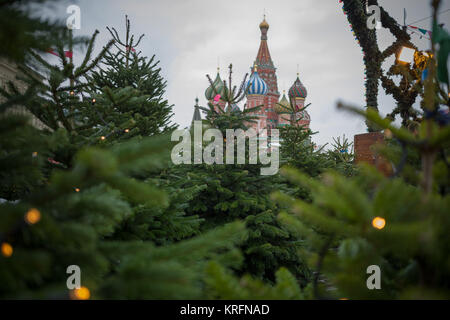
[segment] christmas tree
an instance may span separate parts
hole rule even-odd
[[[1,34],[0,43],[2,43],[0,50],[0,56],[15,62],[24,63],[31,49],[41,52],[46,52],[53,42],[53,33],[60,33],[65,27],[58,22],[40,18],[36,15],[36,11],[40,9],[39,5],[56,2],[49,0],[11,0],[9,1],[0,1],[0,26]]]
[[[114,48],[109,48],[102,62],[102,66],[90,74],[88,79],[91,87],[91,96],[95,97],[99,115],[110,127],[126,130],[126,139],[136,136],[148,136],[171,131],[176,127],[169,122],[173,114],[172,107],[164,97],[166,83],[161,75],[161,70],[158,66],[159,62],[154,55],[149,59],[141,54],[138,47],[144,35],[140,36],[137,40],[131,33],[131,25],[129,19],[125,16],[126,28],[125,36],[122,40],[115,28],[107,28],[113,38]]]
[[[18,65],[18,80],[26,86],[24,91],[14,80],[1,89],[0,119],[0,298],[21,299],[407,299],[450,297],[449,235],[450,219],[448,152],[450,129],[442,108],[448,104],[448,93],[443,90],[448,81],[447,59],[450,37],[437,23],[438,1],[433,1],[434,13],[433,41],[430,54],[417,53],[413,65],[396,64],[384,75],[380,62],[411,40],[381,7],[381,23],[395,35],[397,41],[383,52],[378,48],[375,30],[363,30],[368,15],[361,0],[343,0],[344,8],[366,55],[368,102],[365,110],[339,103],[340,108],[364,117],[372,130],[384,130],[385,143],[375,148],[392,166],[392,174],[383,173],[368,165],[355,166],[352,145],[345,136],[334,139],[330,147],[317,147],[312,141],[314,132],[300,125],[302,110],[285,111],[282,116],[289,117],[288,125],[280,127],[280,140],[260,139],[258,143],[272,160],[280,152],[282,174],[262,175],[263,161],[249,162],[255,156],[249,142],[229,153],[225,145],[232,139],[239,146],[239,139],[227,135],[227,129],[247,131],[259,118],[254,113],[262,106],[238,108],[247,94],[246,75],[240,85],[234,86],[231,65],[228,78],[220,87],[208,77],[212,99],[206,108],[197,105],[192,127],[179,132],[191,142],[189,150],[198,161],[196,134],[197,129],[216,129],[222,136],[201,143],[202,152],[209,150],[216,163],[171,163],[170,150],[177,150],[169,135],[177,127],[171,123],[172,107],[165,98],[166,84],[155,56],[149,58],[137,48],[144,36],[135,39],[127,16],[124,38],[113,28],[107,28],[112,37],[93,58],[96,31],[91,38],[78,37],[59,24],[35,18],[21,4],[45,2],[37,0],[1,2],[0,39],[8,39],[8,44],[0,48],[0,56]],[[382,118],[376,111],[378,79],[388,94],[392,94],[398,103],[388,117]],[[403,79],[400,88],[389,78],[399,75]],[[412,109],[412,103],[420,98],[422,111]],[[245,153],[243,164],[234,160],[241,151]],[[393,120],[399,115],[402,119],[402,127],[395,126]],[[74,55],[84,58],[75,66]],[[29,119],[39,119],[40,126],[34,125]],[[207,118],[199,122],[201,109]],[[16,112],[23,106],[28,112]]]
[[[161,170],[167,163],[169,140],[163,135],[104,146],[95,135],[97,117],[95,110],[81,114],[87,104],[92,109],[91,98],[86,103],[75,97],[85,92],[86,84],[78,79],[98,64],[102,54],[91,62],[89,58],[94,39],[90,41],[85,61],[77,69],[65,57],[65,40],[74,39],[70,36],[54,43],[62,66],[53,66],[35,52],[29,53],[49,71],[48,78],[36,79],[36,89],[24,95],[11,85],[2,92],[7,100],[2,104],[0,136],[1,150],[0,158],[1,196],[0,243],[1,247],[0,270],[2,281],[0,292],[1,298],[87,299],[91,296],[95,298],[197,298],[206,297],[202,284],[207,263],[213,260],[226,267],[233,267],[239,260],[239,253],[235,247],[245,236],[244,225],[238,221],[197,237],[157,248],[154,242],[162,244],[183,238],[193,233],[179,229],[176,220],[183,213],[185,202],[197,189],[185,190],[177,197],[170,197],[156,180],[135,179]],[[147,220],[153,230],[164,229],[141,238],[137,232],[132,231],[132,239],[128,236],[119,236],[118,232],[125,232],[123,226],[139,207],[154,207],[155,216],[163,216],[160,221]],[[19,101],[47,125],[43,128],[34,128],[28,120],[29,115],[6,112]],[[69,288],[68,277],[75,266],[81,270],[81,288]],[[34,108],[32,102],[39,103],[42,109]],[[88,134],[84,125],[92,125]],[[53,157],[64,151],[65,157]],[[71,145],[69,152],[64,149]]]
[[[272,191],[285,187],[277,175],[273,176],[260,175],[262,164],[249,164],[249,154],[250,150],[248,142],[245,147],[245,164],[213,164],[181,165],[173,168],[172,174],[181,177],[188,177],[180,182],[183,188],[195,186],[203,186],[203,191],[190,201],[187,210],[188,214],[197,215],[205,220],[201,227],[202,232],[216,228],[237,219],[244,220],[249,233],[247,240],[240,246],[244,255],[243,265],[234,270],[239,275],[250,274],[271,283],[276,282],[276,273],[281,266],[287,268],[293,275],[299,285],[305,286],[309,278],[309,271],[296,251],[301,244],[283,227],[279,224],[276,218],[279,209],[270,200],[269,196]],[[210,103],[207,108],[200,107],[206,114],[205,126],[218,129],[226,138],[226,129],[240,129],[245,130],[257,118],[251,113],[259,107],[252,108],[236,109],[230,108],[246,94],[245,77],[238,91],[236,86],[232,87],[232,66],[230,65],[230,74],[226,92],[223,96],[225,108]],[[231,156],[236,156],[236,149]],[[225,148],[222,154],[227,154]]]

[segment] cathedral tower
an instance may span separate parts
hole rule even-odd
[[[296,114],[295,113],[296,119],[302,119],[297,123],[300,125],[304,125],[309,128],[310,121],[310,117],[307,111],[303,109],[305,105],[305,100],[307,96],[307,91],[302,83],[299,78],[299,74],[297,72],[297,78],[294,83],[289,90],[289,97],[291,101],[292,106],[294,106]]]
[[[258,67],[259,76],[264,80],[268,88],[267,93],[264,99],[264,107],[262,108],[267,118],[266,124],[268,129],[276,127],[278,119],[278,115],[274,110],[274,108],[278,102],[280,95],[278,91],[276,69],[274,65],[268,48],[267,37],[269,26],[264,15],[264,18],[259,27],[261,31],[261,37],[260,46],[256,58],[255,63]]]

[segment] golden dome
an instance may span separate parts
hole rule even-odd
[[[260,23],[259,27],[262,28],[267,28],[268,30],[269,26],[269,25],[265,19],[265,17],[261,23]]]

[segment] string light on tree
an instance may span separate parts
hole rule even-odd
[[[372,221],[372,226],[375,228],[380,230],[384,228],[386,224],[386,220],[384,218],[380,217],[375,217]]]
[[[80,288],[72,290],[70,293],[70,295],[71,299],[76,300],[88,300],[90,297],[90,291],[87,287],[83,286],[80,287]]]
[[[124,130],[126,134],[127,133],[129,132],[129,129],[126,129]]]
[[[7,242],[3,242],[1,246],[1,251],[3,256],[9,258],[7,257],[11,257],[13,253],[13,247],[8,243]]]
[[[33,208],[29,210],[28,211],[25,215],[25,220],[29,225],[35,224],[40,221],[41,217],[41,214],[39,210],[35,208]]]
[[[100,136],[102,137],[99,139],[104,140],[107,138],[105,136]]]

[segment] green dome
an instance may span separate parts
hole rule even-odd
[[[277,113],[291,113],[291,108],[289,100],[287,99],[284,91],[283,90],[283,95],[281,100],[274,106],[274,111]]]
[[[207,100],[213,100],[216,95],[216,94],[220,94],[222,96],[224,95],[225,89],[224,82],[222,81],[218,72],[216,77],[213,83],[213,86],[210,85],[206,90],[205,92],[205,96]]]

